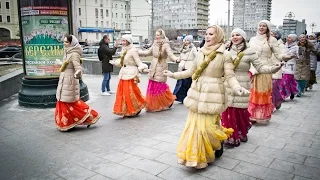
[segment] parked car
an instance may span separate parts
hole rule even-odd
[[[86,58],[93,57],[98,57],[98,52],[99,46],[87,46],[83,48],[83,52],[82,57]],[[122,47],[119,44],[119,48],[118,46],[115,56],[114,54],[114,57],[118,57],[120,56]]]
[[[10,58],[9,57],[8,62],[22,62],[22,53],[21,52],[14,55]]]
[[[98,52],[99,46],[87,46],[83,48],[83,52],[82,56],[85,57],[89,57],[98,56]]]
[[[11,57],[16,54],[21,52],[21,48],[17,47],[9,47],[11,46],[7,47],[9,46],[5,47],[1,49],[0,50],[0,58],[7,58]]]

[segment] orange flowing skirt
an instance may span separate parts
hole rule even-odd
[[[258,75],[254,75],[253,79],[252,79],[249,102],[248,110],[251,115],[249,120],[260,122],[266,122],[270,120],[273,109],[274,108],[272,102],[272,74],[256,74]]]
[[[122,116],[133,116],[140,112],[145,106],[145,100],[141,93],[140,89],[139,88],[133,79],[131,80],[123,80],[121,79],[118,85],[116,96],[116,98],[114,106],[113,113]]]
[[[89,107],[86,103],[81,100],[77,101],[73,103],[69,103],[60,101],[57,101],[55,112],[55,122],[57,126],[58,129],[62,131],[66,131],[78,125],[91,125],[96,123],[100,118],[100,117],[99,113]]]

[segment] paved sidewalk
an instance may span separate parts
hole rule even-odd
[[[320,179],[320,85],[315,85],[313,90],[306,92],[304,97],[286,101],[279,112],[275,112],[271,122],[267,125],[256,125],[250,130],[249,141],[236,148],[226,150],[222,157],[203,170],[188,169],[176,163],[176,146],[185,124],[187,113],[187,109],[181,104],[175,103],[171,110],[155,113],[147,113],[143,111],[138,118],[122,118],[112,114],[112,110],[115,96],[100,96],[100,84],[102,77],[85,75],[84,82],[88,85],[90,92],[89,104],[101,113],[102,117],[98,123],[90,128],[80,127],[70,132],[61,132],[56,129],[53,117],[54,109],[30,109],[19,107],[16,96],[0,103],[0,179],[42,179],[47,180],[60,179],[71,179],[108,180],[112,179],[129,180],[213,180],[252,180],[257,179],[288,180]],[[147,76],[142,76],[140,86],[144,95],[147,85]],[[112,76],[111,87],[115,91],[118,81],[117,76]],[[173,91],[175,80],[169,79],[168,83]]]

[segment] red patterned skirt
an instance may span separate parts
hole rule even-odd
[[[99,113],[89,107],[86,103],[81,100],[77,101],[73,103],[69,103],[60,101],[57,101],[55,112],[55,122],[57,126],[58,129],[62,131],[68,131],[68,130],[73,128],[78,125],[90,125],[94,124],[98,121],[100,117]]]

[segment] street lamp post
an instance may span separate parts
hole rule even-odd
[[[317,26],[316,23],[314,23],[314,22],[310,24],[310,28],[312,29],[312,34],[313,32],[313,31],[316,27]]]
[[[227,37],[226,35],[227,39],[228,40],[229,40],[230,32],[230,0],[226,0],[228,1],[228,23],[227,27],[228,25],[227,30]]]

